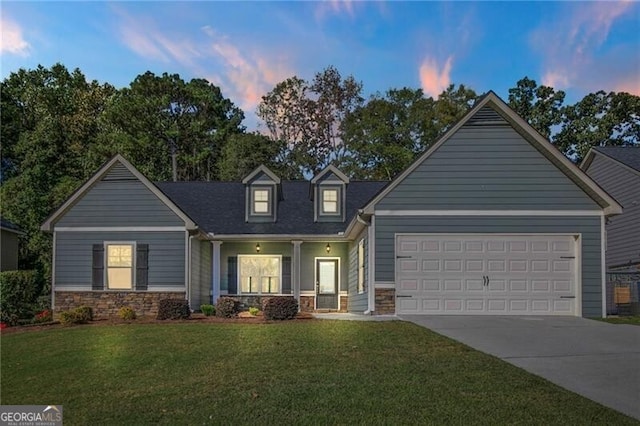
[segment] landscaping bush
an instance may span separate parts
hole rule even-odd
[[[19,271],[6,271],[0,273],[0,322],[6,323],[10,325],[14,325],[21,319],[29,319],[33,318],[36,302],[41,292],[44,285],[44,281],[39,273],[33,270],[23,270]]]
[[[135,312],[132,308],[125,306],[119,309],[117,314],[121,319],[126,320],[135,320],[137,316]]]
[[[78,316],[79,320],[81,323],[85,323],[91,321],[93,321],[93,311],[91,307],[85,306],[80,306],[75,309],[75,311]]]
[[[258,308],[254,307],[250,307],[249,309],[249,313],[253,316],[255,316],[260,312]]]
[[[86,323],[93,320],[93,312],[91,307],[82,306],[74,309],[75,310],[64,311],[60,313],[60,321],[63,325],[80,324]]]
[[[159,301],[159,306],[157,318],[159,320],[164,320],[169,319],[173,320],[180,319],[186,319],[190,318],[191,312],[187,300],[181,299],[163,299]]]
[[[204,304],[200,306],[202,313],[206,316],[210,316],[215,315],[216,310],[214,306],[210,304]]]
[[[240,303],[235,299],[227,297],[220,297],[217,301],[215,309],[216,313],[216,316],[221,317],[229,318],[234,317],[238,314],[240,307]]]
[[[275,296],[263,300],[263,311],[264,317],[268,320],[287,320],[295,318],[298,312],[298,303],[296,299],[292,297],[282,296]]]

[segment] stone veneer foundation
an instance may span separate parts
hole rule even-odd
[[[315,298],[314,296],[300,296],[300,311],[303,312],[314,312]]]
[[[94,318],[105,318],[116,316],[119,309],[125,306],[132,308],[138,316],[153,316],[157,315],[159,301],[163,299],[185,299],[186,292],[127,292],[105,291],[87,291],[81,292],[55,291],[55,300],[54,315],[64,311],[76,308],[80,306],[87,306],[93,309]]]
[[[374,314],[382,315],[395,314],[395,289],[375,289],[375,307]]]

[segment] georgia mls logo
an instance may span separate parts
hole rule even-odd
[[[57,426],[62,425],[62,421],[63,415],[62,410],[62,406],[50,405],[43,406],[39,405],[7,406],[0,406],[0,426]]]

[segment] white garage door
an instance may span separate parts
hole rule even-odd
[[[398,314],[422,314],[563,315],[576,315],[575,243],[573,236],[558,236],[542,235],[528,236],[518,235],[512,236],[419,234],[415,235],[397,235],[396,240],[396,269],[397,273],[396,308]]]

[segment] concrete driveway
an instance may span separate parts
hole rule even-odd
[[[401,319],[420,325],[465,344],[473,348],[500,358],[567,389],[640,420],[640,326],[607,324],[602,322],[573,317],[437,316],[401,315]]]

